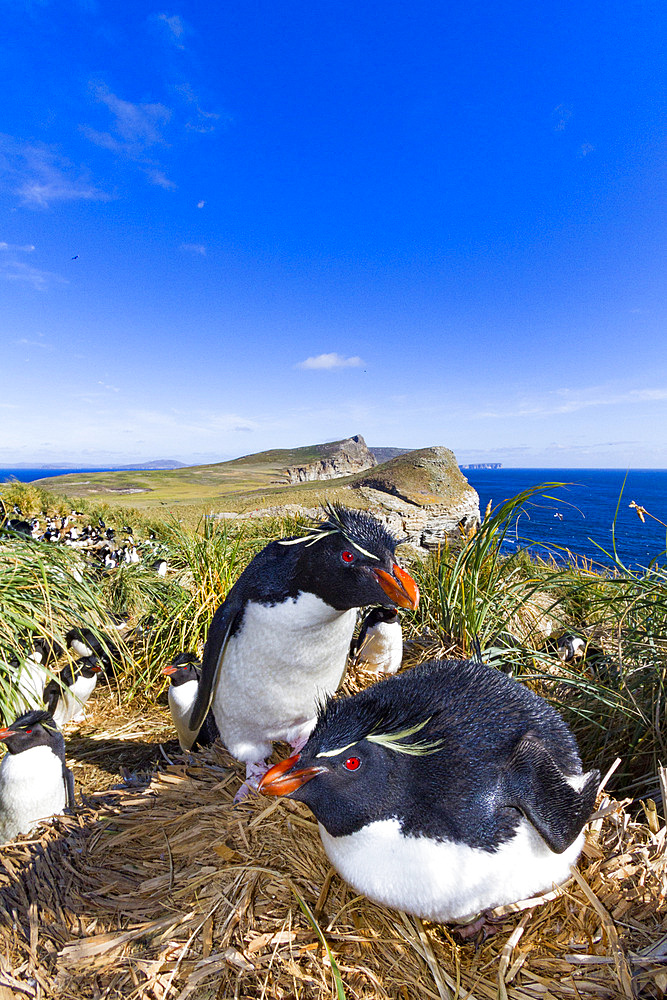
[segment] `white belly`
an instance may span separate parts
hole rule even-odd
[[[168,701],[171,715],[178,735],[180,747],[184,751],[190,750],[198,734],[189,729],[187,723],[197,694],[198,684],[196,679],[177,686],[170,685],[168,692]]]
[[[356,609],[338,612],[311,593],[300,593],[297,599],[289,599],[277,606],[269,607],[251,602],[246,606],[241,631],[229,641],[214,696],[213,711],[223,742],[237,759],[250,763],[262,761],[271,754],[271,741],[294,742],[307,736],[315,725],[318,701],[336,690],[342,678],[356,619]]]
[[[61,695],[53,715],[54,720],[59,727],[70,721],[81,721],[85,716],[84,706],[95,688],[98,676],[94,674],[91,678],[77,677],[71,688],[66,688]]]
[[[391,674],[397,672],[401,664],[403,647],[401,626],[399,622],[394,622],[383,624],[372,630],[367,637],[357,658],[359,663],[379,673]]]
[[[43,696],[47,675],[45,667],[27,658],[17,681],[18,709],[21,713],[34,709],[43,708]]]
[[[422,837],[402,837],[397,818],[372,823],[352,835],[333,838],[320,823],[320,833],[325,850],[331,862],[347,882],[374,901],[438,922],[466,919],[484,910],[532,896],[566,880],[570,874],[569,867],[577,860],[584,842],[583,834],[561,855],[554,854],[526,819],[521,819],[514,838],[493,853],[450,841],[438,842]]]
[[[62,764],[48,746],[38,746],[19,754],[6,753],[0,766],[0,843],[5,843],[21,833],[27,833],[41,820],[62,812],[66,805],[66,794]]]

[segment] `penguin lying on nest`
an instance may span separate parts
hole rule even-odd
[[[162,674],[171,678],[168,693],[168,701],[171,717],[177,731],[180,747],[184,752],[198,746],[202,747],[212,744],[219,734],[211,711],[208,712],[198,733],[190,730],[188,726],[189,719],[199,686],[201,664],[195,653],[181,652],[170,664],[163,668]]]
[[[301,753],[271,768],[258,786],[264,793],[289,796],[306,803],[316,815],[324,848],[332,864],[353,887],[375,901],[437,922],[464,921],[484,910],[531,896],[567,879],[585,841],[582,830],[592,810],[599,781],[599,771],[583,773],[576,742],[564,721],[544,700],[499,671],[475,661],[430,661],[348,697],[331,700],[322,708],[315,728]]]
[[[359,607],[379,603],[416,609],[419,593],[413,578],[395,563],[394,552],[397,542],[377,519],[362,511],[328,505],[326,520],[314,526],[306,536],[272,541],[247,566],[214,616],[204,651],[201,681],[188,727],[197,732],[211,704],[221,738],[232,755],[245,762],[248,782],[253,785],[266,770],[265,759],[270,755],[273,741],[286,741],[296,748],[304,743],[316,722],[318,700],[336,691],[343,674]]]
[[[0,730],[0,740],[5,742],[8,751],[0,764],[0,844],[9,841],[21,833],[28,833],[43,819],[63,812],[65,808],[74,806],[74,786],[72,774],[65,765],[65,740],[47,711],[31,711],[19,717],[8,727]]]

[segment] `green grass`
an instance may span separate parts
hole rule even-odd
[[[667,570],[656,562],[642,571],[629,569],[616,558],[609,570],[586,562],[562,565],[532,556],[528,546],[507,557],[502,547],[523,509],[559,487],[553,482],[519,495],[486,514],[480,528],[410,567],[419,584],[422,597],[419,610],[402,616],[406,640],[430,633],[461,656],[474,656],[480,650],[485,660],[519,677],[558,707],[576,732],[586,765],[604,769],[619,755],[623,762],[615,778],[618,788],[641,796],[655,790],[658,761],[667,761],[667,730],[664,707],[667,696]],[[155,697],[164,684],[161,668],[180,649],[201,650],[214,612],[251,558],[273,538],[301,533],[304,522],[293,518],[229,521],[203,517],[200,507],[198,519],[146,516],[131,508],[111,509],[102,501],[90,499],[78,503],[88,519],[131,524],[146,562],[165,553],[171,570],[164,581],[143,565],[129,565],[104,573],[86,564],[72,549],[29,541],[0,539],[0,711],[7,721],[14,710],[12,656],[24,657],[39,634],[63,643],[65,633],[73,624],[84,624],[109,635],[109,612],[127,612],[136,631],[133,642],[125,646],[119,670],[124,698]],[[30,485],[15,484],[2,490],[6,501],[17,503],[25,513],[69,511],[70,502]],[[565,631],[582,635],[590,645],[583,665],[564,667],[555,655],[553,637]]]

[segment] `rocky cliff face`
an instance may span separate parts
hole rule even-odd
[[[454,455],[448,448],[434,447],[410,452],[385,463],[367,475],[357,479],[353,487],[361,492],[370,510],[382,517],[395,533],[406,537],[408,543],[420,549],[434,549],[480,522],[479,497],[460,471]]]
[[[347,439],[322,446],[323,456],[320,460],[309,464],[288,467],[280,471],[285,475],[288,484],[292,484],[320,480],[328,480],[350,475],[370,469],[376,465],[376,460],[368,448],[362,436],[357,435]]]
[[[227,512],[216,516],[223,518],[258,517],[270,515],[303,515],[317,519],[322,516],[321,504],[325,499],[368,510],[385,523],[395,536],[405,541],[422,554],[460,536],[462,532],[480,523],[479,496],[460,471],[454,453],[442,446],[404,453],[378,467],[371,461],[364,471],[358,472],[317,491],[313,488],[293,493],[296,502],[282,500],[277,506],[270,503],[270,492],[266,496],[267,503],[257,506],[257,498],[253,495],[253,509],[245,513]],[[357,461],[365,462],[363,438],[356,437],[335,444],[347,446],[341,455],[335,453],[309,466],[296,466],[289,469],[295,476],[301,468],[306,476],[313,468],[318,474],[309,478],[338,478],[326,475],[329,470],[338,470]],[[305,478],[293,482],[306,482]]]

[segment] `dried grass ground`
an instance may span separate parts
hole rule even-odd
[[[449,927],[430,925],[379,906],[356,894],[328,866],[312,815],[301,804],[254,796],[238,806],[232,803],[242,770],[219,746],[187,757],[178,751],[165,707],[121,709],[110,691],[100,691],[85,724],[68,735],[68,753],[84,802],[74,816],[60,817],[33,836],[0,848],[0,998],[179,1000],[346,997],[350,1000],[476,998],[661,998],[667,990],[667,829],[652,810],[636,819],[636,807],[602,796],[576,876],[550,899],[523,909],[507,908],[498,915],[497,933],[480,945],[459,943]]]

